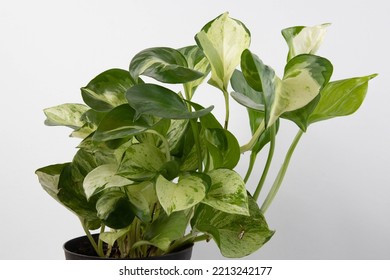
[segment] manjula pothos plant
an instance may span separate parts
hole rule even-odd
[[[251,37],[249,31],[243,23],[224,13],[205,25],[195,37],[196,44],[178,49],[167,47],[156,47],[143,50],[133,57],[128,70],[110,69],[94,77],[81,91],[85,104],[65,104],[45,109],[46,124],[66,126],[73,129],[71,136],[82,138],[72,162],[51,165],[38,169],[36,173],[43,188],[54,198],[77,215],[97,254],[103,257],[133,258],[163,255],[194,242],[213,239],[224,257],[243,257],[256,251],[271,238],[274,232],[268,228],[264,215],[280,187],[296,145],[308,126],[316,122],[351,114],[359,108],[367,92],[368,83],[375,75],[330,81],[333,68],[330,61],[314,54],[323,40],[328,24],[309,27],[299,26],[283,29],[282,34],[289,47],[283,78],[278,77],[273,70],[249,49]],[[261,205],[258,200],[273,158],[276,137],[281,119],[292,121],[300,128],[287,153],[273,184]],[[249,124],[253,136],[241,146],[228,125],[230,114],[230,97],[247,108]],[[203,106],[192,101],[192,96],[211,94],[196,91],[209,75],[207,88],[202,86],[201,91],[219,91],[224,95],[225,119],[220,123],[212,113],[214,106]],[[244,152],[250,152],[247,174],[241,174],[234,170]],[[263,171],[252,172],[257,156],[264,147],[268,148]],[[246,186],[251,174],[259,178],[258,186]],[[170,84],[182,84],[182,92],[177,92],[168,88]],[[89,231],[100,229],[99,239],[95,243]],[[144,82],[141,76],[145,79],[158,82]],[[115,246],[117,255],[111,255]]]

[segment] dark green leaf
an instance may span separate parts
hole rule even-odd
[[[167,251],[172,242],[184,236],[187,225],[188,218],[186,216],[183,211],[175,212],[168,216],[164,211],[160,211],[158,218],[146,229],[145,234],[145,239],[151,242],[155,246],[159,248],[164,251]]]
[[[188,109],[182,98],[177,94],[169,89],[155,84],[142,84],[131,87],[127,92],[126,96],[130,106],[135,109],[138,115],[145,114],[149,114],[163,118],[180,119],[189,119],[201,117],[209,113],[213,108],[213,106],[202,110],[191,112]]]
[[[135,120],[135,110],[128,105],[129,104],[125,104],[117,107],[110,111],[103,119],[99,125],[93,137],[93,141],[105,141],[123,138],[129,138],[142,132],[146,131],[149,127],[149,125],[142,117]]]
[[[127,89],[134,85],[134,81],[131,77],[128,71],[120,69],[110,69],[100,74],[90,81],[87,86],[81,88],[81,91],[84,102],[92,108],[97,111],[108,111],[115,107],[120,105],[126,103],[125,94]]]
[[[187,62],[184,56],[177,50],[165,47],[148,48],[135,55],[130,64],[130,74],[136,81],[140,75],[148,76],[165,83],[186,83],[201,78],[204,74],[201,72],[188,68]]]
[[[210,154],[210,159],[211,169],[225,168],[232,169],[236,166],[240,158],[240,147],[238,142],[234,135],[225,129],[214,128],[212,129],[206,129],[204,133],[205,135],[206,145],[208,150]]]
[[[135,216],[135,215],[132,209],[132,206],[125,193],[121,191],[115,190],[110,190],[112,191],[105,192],[98,200],[96,204],[97,213],[98,217],[102,220],[104,224],[111,228],[115,229],[119,229],[124,228],[131,224]]]

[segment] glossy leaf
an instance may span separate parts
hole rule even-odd
[[[130,73],[134,80],[137,80],[140,75],[151,77],[161,82],[170,83],[184,83],[199,79],[203,76],[203,73],[189,68],[185,57],[177,50],[165,47],[157,47],[143,50],[134,56],[130,64]]]
[[[172,242],[184,236],[185,231],[187,226],[187,221],[188,219],[183,211],[178,211],[180,212],[175,212],[168,216],[165,212],[160,212],[158,219],[153,222],[146,230],[144,236],[147,241],[162,250],[167,251]]]
[[[142,143],[138,144],[135,144],[131,146],[126,150],[124,154],[121,162],[117,171],[117,175],[123,176],[132,180],[137,181],[149,180],[156,176],[167,160],[164,153],[159,150],[158,148],[146,143]]]
[[[206,189],[204,181],[200,178],[196,176],[189,175],[181,178],[180,179],[177,184],[167,180],[163,176],[159,176],[156,181],[156,189],[157,195],[162,207],[164,208],[165,212],[169,215],[175,212],[187,209],[197,204],[202,201],[205,196]]]
[[[318,96],[321,90],[329,81],[333,71],[333,66],[327,59],[312,55],[303,54],[295,57],[289,61],[285,68],[283,80],[277,79],[276,87],[275,98],[271,108],[269,124],[273,124],[275,120],[285,112],[297,110],[305,106]]]
[[[267,66],[259,59],[248,50],[243,52],[242,67],[244,76],[250,86],[256,90],[263,93],[263,99],[265,106],[265,115],[267,127],[273,124],[283,113],[296,110],[305,106],[316,98],[322,88],[329,80],[333,70],[331,63],[327,59],[320,57],[306,54],[297,56],[290,60],[286,65],[283,80],[280,79],[275,75],[273,70]]]
[[[118,139],[123,138],[128,138],[143,132],[149,128],[149,125],[142,117],[135,120],[135,110],[131,108],[128,104],[124,104],[117,107],[110,111],[103,119],[99,125],[93,137],[93,141],[106,141]]]
[[[187,98],[191,99],[194,93],[197,88],[203,81],[207,76],[211,69],[210,65],[207,59],[201,49],[197,46],[189,46],[177,50],[186,58],[189,68],[197,71],[203,73],[203,76],[198,79],[193,81],[187,82],[183,85],[188,96]]]
[[[211,66],[211,76],[209,83],[225,92],[227,91],[227,86],[235,68],[239,65],[242,52],[250,46],[250,33],[243,23],[235,19],[229,17],[228,13],[224,13],[204,26],[200,32],[196,34],[195,38],[198,45],[203,51],[207,58]]]
[[[125,193],[121,191],[113,190],[105,193],[99,198],[96,204],[97,214],[100,219],[104,222],[104,224],[113,229],[119,229],[124,228],[131,224],[135,216],[132,210],[132,206]]]
[[[232,97],[243,106],[247,107],[250,126],[252,134],[253,135],[265,117],[264,108],[265,110],[263,95],[261,92],[256,91],[251,87],[249,85],[245,79],[243,73],[237,70],[233,74],[231,81],[232,88],[236,91],[232,93]],[[253,156],[260,152],[265,145],[270,142],[271,138],[270,131],[270,126],[261,134],[256,144],[252,147],[251,151]],[[277,120],[275,124],[276,128],[276,134],[279,128],[279,120]]]
[[[135,84],[128,71],[120,69],[110,69],[100,74],[90,81],[87,86],[81,88],[81,91],[84,102],[92,108],[97,111],[108,111],[122,104],[126,103],[125,94],[126,90]]]
[[[133,181],[120,176],[116,175],[117,169],[117,164],[106,164],[97,167],[87,174],[84,180],[83,185],[84,190],[87,198],[88,199],[94,195],[106,189],[114,187],[120,187],[128,185],[133,184]]]
[[[188,110],[187,106],[181,98],[174,92],[164,87],[153,84],[141,84],[134,86],[128,90],[126,96],[130,106],[136,110],[138,116],[142,114],[148,114],[162,118],[181,119],[191,119],[203,116],[209,113],[213,109],[213,105],[206,109],[192,112]]]
[[[202,202],[214,208],[227,213],[245,215],[249,215],[248,206],[248,200],[244,181],[242,179],[239,174],[232,170],[226,169],[217,169],[209,172],[207,175],[209,175],[211,179],[212,184],[205,198]]]
[[[44,112],[47,118],[44,123],[49,126],[66,126],[75,129],[79,129],[86,123],[82,120],[82,116],[89,110],[88,106],[81,104],[74,104],[68,103],[44,109]]]
[[[41,185],[46,192],[52,197],[56,200],[60,202],[57,196],[58,192],[59,192],[58,187],[60,175],[63,169],[66,165],[69,165],[69,163],[65,163],[63,164],[57,164],[44,167],[38,169],[35,173],[38,177],[38,179]]]
[[[330,25],[330,23],[323,24],[314,26],[296,26],[288,28],[282,30],[282,34],[286,41],[289,47],[288,61],[294,57],[301,54],[315,54],[320,46],[326,34],[327,28]]]
[[[309,115],[309,123],[312,123],[336,117],[349,115],[355,112],[363,102],[367,92],[369,80],[373,79],[377,75],[375,74],[367,76],[359,77],[336,81],[329,83],[321,92],[321,97],[314,111]]]
[[[226,129],[213,128],[211,129],[206,129],[204,132],[206,143],[207,148],[209,153],[209,168],[212,169],[224,168],[233,169],[237,164],[240,158],[240,147],[238,142],[234,135]]]
[[[274,232],[269,229],[265,219],[253,198],[249,197],[249,216],[245,216],[236,214],[232,214],[221,211],[206,205],[199,207],[194,217],[191,222],[193,228],[210,235],[214,240],[218,246],[223,256],[230,258],[240,258],[251,254],[263,246],[272,236]]]
[[[158,201],[154,185],[154,183],[150,181],[145,181],[138,184],[126,186],[125,188],[129,201],[131,202],[133,211],[139,219],[143,222],[147,223],[151,222],[152,216],[153,215],[152,211],[153,207]]]

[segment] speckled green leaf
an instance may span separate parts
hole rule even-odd
[[[129,147],[124,154],[121,162],[117,171],[117,174],[125,177],[135,181],[142,181],[150,179],[157,175],[159,171],[167,160],[164,153],[162,152],[156,147],[146,143],[142,143],[138,144],[135,144]]]
[[[184,210],[189,208],[199,203],[205,196],[206,186],[205,188],[205,183],[200,177],[188,175],[180,179],[177,184],[167,180],[163,176],[159,176],[156,181],[156,190],[158,198],[162,206],[167,214],[169,215],[174,212]]]
[[[78,129],[82,127],[85,123],[82,119],[83,114],[89,110],[88,106],[81,104],[66,103],[61,105],[56,106],[44,109],[44,112],[47,118],[44,123],[49,126],[66,126],[74,129]]]
[[[116,174],[118,168],[116,164],[106,164],[97,167],[90,172],[88,174],[85,178],[83,183],[83,187],[87,198],[88,199],[92,196],[106,189],[114,187],[120,187],[132,184],[134,182]]]
[[[210,235],[218,246],[223,256],[231,258],[240,258],[251,254],[256,251],[266,243],[272,236],[274,232],[269,229],[265,219],[253,198],[249,197],[249,212],[250,216],[246,216],[227,213],[205,205],[198,208],[191,222],[193,228]]]
[[[212,184],[205,198],[202,202],[218,210],[233,214],[249,215],[247,194],[245,184],[243,180],[239,174],[232,170],[226,169],[217,169],[208,173],[211,179]]]

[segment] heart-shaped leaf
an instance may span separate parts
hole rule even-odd
[[[156,176],[167,160],[164,153],[158,148],[147,143],[139,143],[131,146],[126,150],[124,154],[121,162],[117,171],[117,174],[135,181],[142,181],[151,179]]]
[[[125,193],[121,191],[116,190],[112,190],[105,193],[99,198],[96,204],[97,214],[100,219],[109,227],[115,229],[121,229],[129,226],[134,219],[135,216],[132,210],[132,206]]]
[[[231,258],[240,258],[248,255],[256,251],[270,239],[274,232],[269,229],[265,219],[253,198],[249,197],[249,216],[227,213],[206,205],[199,207],[196,212],[191,222],[193,229],[209,234],[214,240],[218,246],[223,256]]]
[[[215,169],[206,174],[210,176],[212,184],[205,198],[202,202],[218,210],[233,214],[249,215],[247,194],[245,184],[240,175],[233,170],[225,169]]]
[[[140,84],[134,86],[128,90],[126,95],[129,105],[137,111],[138,116],[142,114],[148,114],[162,118],[179,119],[189,119],[198,118],[207,114],[213,109],[213,106],[202,110],[190,112],[182,98],[178,96],[178,94],[164,87],[153,84]]]
[[[133,184],[133,181],[120,176],[116,175],[117,169],[118,168],[116,164],[106,164],[97,167],[90,172],[88,174],[85,178],[83,184],[84,189],[87,199],[89,199],[94,195],[106,189],[114,187],[120,187],[128,185]]]
[[[135,84],[128,71],[120,69],[110,69],[100,74],[90,81],[87,86],[81,88],[81,91],[84,102],[92,108],[97,111],[108,111],[119,105],[126,103],[125,94],[128,88],[129,88]]]
[[[134,80],[137,80],[140,75],[143,75],[151,77],[159,81],[167,83],[184,83],[199,79],[199,78],[203,77],[204,73],[188,68],[187,62],[184,56],[177,50],[165,47],[157,47],[143,50],[134,56],[129,66],[130,73]]]
[[[239,65],[242,52],[250,46],[250,33],[243,23],[235,19],[229,17],[228,13],[224,13],[205,25],[200,32],[196,34],[195,38],[198,45],[203,51],[207,58],[211,66],[211,76],[209,83],[225,92],[227,91],[227,86],[235,68]]]
[[[167,180],[163,176],[159,176],[156,181],[156,190],[158,198],[162,206],[167,214],[170,215],[171,213],[187,209],[197,204],[202,201],[205,196],[206,189],[204,181],[200,177],[188,175],[180,179],[177,184]]]

